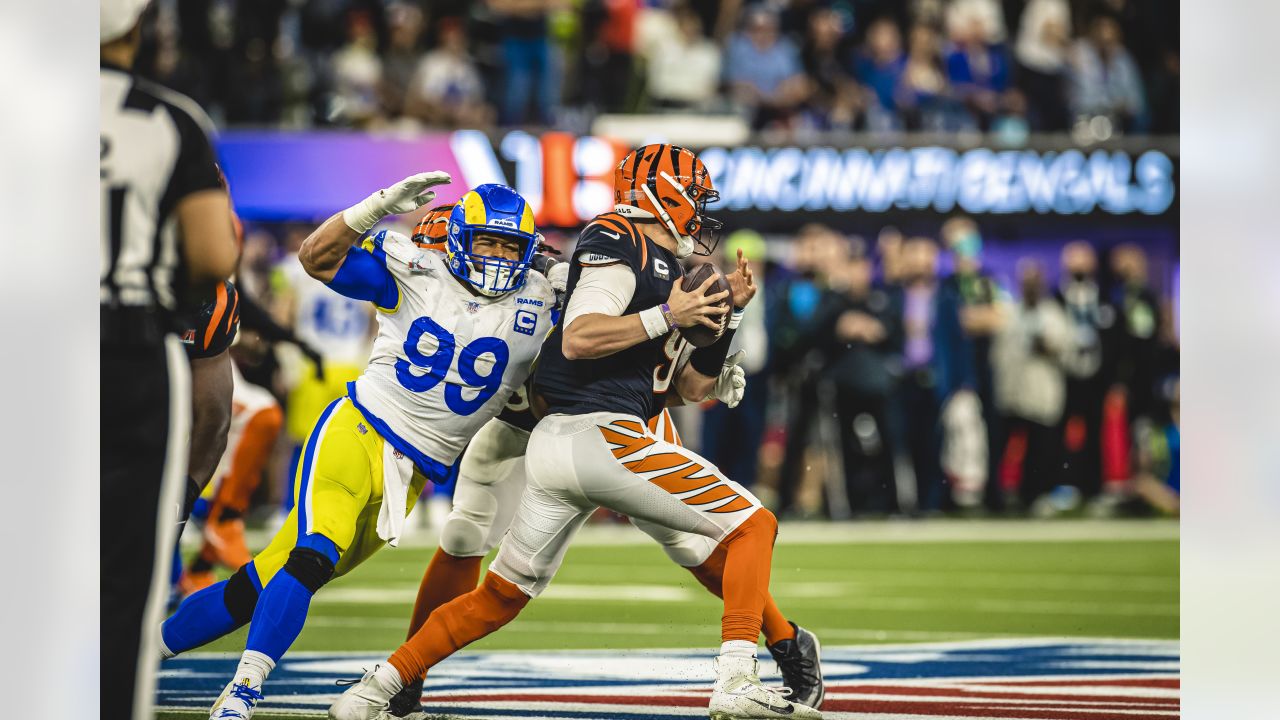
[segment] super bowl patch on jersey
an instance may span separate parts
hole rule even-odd
[[[538,316],[534,312],[523,310],[518,310],[515,316],[513,327],[513,331],[533,336],[537,325]]]

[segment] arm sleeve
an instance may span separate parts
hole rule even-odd
[[[373,302],[379,309],[388,312],[394,312],[399,306],[399,288],[390,270],[386,267],[385,254],[376,245],[373,251],[354,246],[348,250],[347,256],[328,286],[335,291],[349,298]]]
[[[219,189],[223,187],[213,150],[208,135],[212,126],[202,111],[192,103],[189,107],[165,104],[179,135],[179,153],[174,167],[170,190],[174,203],[188,195],[202,190]]]
[[[584,267],[565,310],[564,327],[568,327],[577,317],[595,313],[617,316],[622,316],[635,293],[636,279],[628,265],[619,263],[610,265]]]

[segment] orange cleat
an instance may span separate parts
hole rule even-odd
[[[179,580],[178,585],[179,590],[184,598],[214,584],[216,580],[214,573],[210,571],[206,571],[202,572],[189,570],[184,570]]]
[[[244,524],[242,519],[235,518],[206,523],[204,530],[205,549],[211,549],[216,562],[232,570],[238,569],[252,559],[252,554],[248,551],[244,536]]]

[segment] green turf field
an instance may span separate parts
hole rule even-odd
[[[784,614],[818,633],[825,646],[925,642],[1028,636],[1178,638],[1179,628],[1179,558],[1177,521],[958,521],[784,525],[774,557],[771,589]],[[507,627],[470,647],[477,650],[718,647],[720,604],[684,570],[673,565],[656,545],[629,527],[588,528],[571,549],[552,587]],[[434,551],[423,532],[405,547],[384,550],[349,576],[334,581],[318,594],[295,650],[391,652],[401,641],[421,575]],[[240,653],[247,631],[243,629],[201,650]],[[203,712],[159,712],[159,720],[190,720]],[[254,716],[260,720],[279,720],[298,716],[267,711]]]
[[[817,632],[826,644],[931,641],[1013,636],[1061,636],[1177,638],[1179,626],[1178,546],[1174,524],[1171,539],[1128,538],[1113,532],[1060,534],[1026,525],[1027,533],[996,542],[984,541],[982,527],[931,542],[899,524],[892,531],[905,542],[864,542],[832,531],[833,541],[821,542],[823,526],[809,527],[796,542],[787,541],[787,525],[775,554],[771,588],[784,614]],[[650,542],[592,543],[586,538],[571,548],[554,584],[511,625],[472,646],[478,649],[669,648],[718,646],[720,603]],[[407,619],[421,574],[434,550],[430,546],[385,549],[351,575],[332,582],[316,596],[307,625],[294,648],[302,650],[390,652],[403,640]],[[239,652],[245,639],[244,629],[204,649]],[[999,525],[1020,533],[1022,525]]]

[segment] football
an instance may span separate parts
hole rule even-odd
[[[723,274],[713,263],[702,263],[691,268],[683,277],[681,281],[682,290],[689,292],[696,290],[711,274],[717,277],[716,281],[709,285],[705,295],[713,295],[729,290],[729,294],[720,304],[725,310],[718,329],[714,331],[704,325],[698,324],[680,329],[681,335],[695,347],[701,348],[711,345],[722,335],[727,325],[733,299],[731,289]]]

